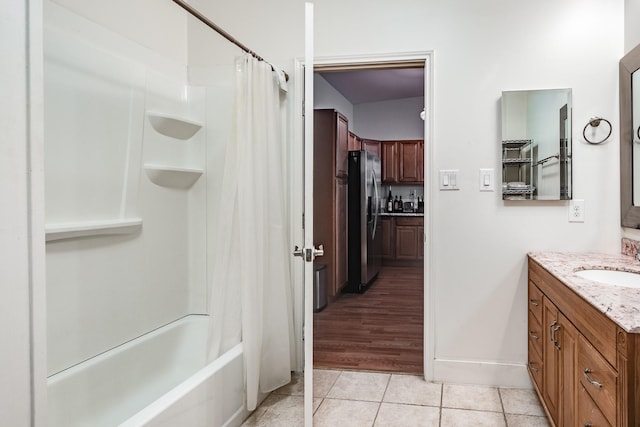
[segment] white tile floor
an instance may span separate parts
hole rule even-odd
[[[375,427],[413,426],[454,427],[549,427],[537,397],[533,390],[427,383],[420,376],[353,371],[321,370],[315,369],[314,374],[314,426]],[[295,377],[290,384],[273,392],[242,426],[303,426],[303,383],[301,377]]]

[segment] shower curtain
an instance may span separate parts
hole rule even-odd
[[[284,138],[284,115],[278,79],[270,65],[245,54],[235,60],[235,99],[232,138],[227,147],[219,221],[215,224],[217,243],[211,252],[215,258],[210,299],[211,322],[210,335],[210,357],[215,358],[242,339],[243,345],[247,406],[250,411],[256,408],[259,392],[268,392],[289,383],[292,364],[293,320],[289,263],[286,184],[286,148]]]

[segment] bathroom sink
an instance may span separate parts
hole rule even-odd
[[[575,272],[574,274],[580,277],[590,280],[606,284],[613,285],[636,288],[640,288],[640,273],[636,273],[632,272],[615,270],[591,269],[581,270]]]

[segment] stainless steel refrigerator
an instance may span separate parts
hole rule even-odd
[[[348,161],[348,284],[342,292],[364,292],[376,278],[381,267],[382,237],[380,216],[381,208],[381,163],[378,156],[363,150],[349,152]]]

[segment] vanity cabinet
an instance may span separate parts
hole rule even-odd
[[[587,426],[613,426],[628,427],[640,425],[640,334],[632,334],[625,331],[533,260],[529,258],[528,311],[528,369],[536,391],[553,425],[560,427]]]

